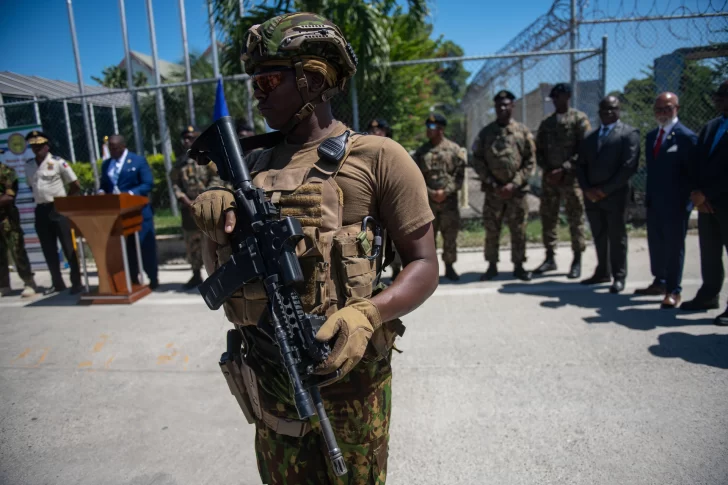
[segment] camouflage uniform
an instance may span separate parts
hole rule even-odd
[[[203,191],[212,186],[222,186],[222,182],[217,174],[214,164],[210,163],[206,166],[200,166],[185,154],[180,157],[170,173],[170,177],[176,197],[180,199],[185,195],[192,201]],[[200,271],[203,265],[202,256],[202,245],[203,235],[197,226],[189,208],[181,206],[182,226],[188,260],[194,272]]]
[[[462,187],[466,162],[466,155],[464,149],[450,140],[444,138],[441,143],[433,147],[429,141],[424,144],[415,152],[414,159],[423,173],[428,190],[428,194],[432,196],[437,190],[444,190],[447,197],[442,203],[434,202],[430,197],[430,207],[435,216],[433,223],[435,238],[439,230],[442,234],[444,243],[442,257],[444,264],[453,264],[457,259],[457,237],[460,226],[460,219],[458,197],[458,192]]]
[[[485,201],[483,211],[483,219],[486,232],[485,249],[485,260],[491,263],[497,263],[499,258],[498,252],[501,229],[504,219],[510,230],[512,262],[517,265],[526,261],[526,229],[528,210],[525,194],[529,191],[528,180],[535,166],[535,148],[532,134],[525,125],[512,120],[505,126],[501,126],[495,121],[484,127],[478,135],[472,148],[473,154],[473,166],[482,181],[482,189],[485,193]],[[496,193],[496,188],[504,186],[511,183],[517,187],[511,200],[502,200]]]
[[[565,199],[565,212],[569,224],[573,251],[581,253],[585,250],[584,204],[582,191],[579,186],[576,170],[579,145],[591,128],[588,118],[583,112],[571,108],[561,116],[555,113],[543,120],[539,127],[536,140],[536,162],[543,169],[542,192],[540,210],[543,228],[543,243],[548,252],[555,251],[557,240],[557,229],[561,199]],[[552,185],[548,183],[546,177],[549,172],[560,168],[564,168],[564,177],[560,185]]]
[[[0,208],[0,288],[10,288],[8,261],[8,251],[12,255],[18,275],[27,283],[32,282],[33,276],[30,263],[25,249],[21,224],[18,210],[14,203],[9,206]],[[0,195],[6,195],[17,196],[18,180],[15,170],[4,164],[0,163]]]

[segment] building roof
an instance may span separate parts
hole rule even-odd
[[[158,65],[160,72],[160,76],[164,79],[169,79],[175,75],[184,75],[184,66],[160,59],[158,59]],[[147,67],[151,71],[153,72],[153,60],[152,56],[135,51],[130,51],[130,55],[140,63]],[[119,67],[126,68],[126,60],[125,58],[119,63]]]
[[[36,98],[40,100],[45,99],[65,98],[79,95],[79,89],[78,84],[65,81],[47,79],[43,77],[23,75],[3,70],[0,74],[0,95],[31,99]],[[96,95],[87,98],[87,102],[100,106],[130,106],[131,101],[128,93],[114,91],[104,87],[84,85],[86,95]],[[68,100],[73,103],[80,103],[80,98]]]

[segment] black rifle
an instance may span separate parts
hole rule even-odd
[[[322,435],[326,442],[334,472],[338,477],[347,473],[346,465],[325,411],[319,389],[320,385],[339,376],[340,371],[324,376],[314,375],[315,366],[326,359],[331,351],[330,345],[315,340],[315,335],[326,320],[325,316],[311,315],[304,313],[299,296],[292,285],[303,281],[303,275],[295,250],[297,244],[303,237],[302,227],[297,219],[290,217],[281,218],[278,209],[266,199],[264,191],[254,186],[245,162],[233,119],[228,116],[219,119],[201,134],[188,153],[199,164],[215,163],[222,180],[233,183],[237,222],[231,238],[233,246],[231,259],[216,270],[198,289],[210,309],[217,309],[245,284],[262,281],[268,300],[267,313],[257,325],[278,345],[282,361],[292,384],[295,403],[300,419],[307,419],[318,413]]]

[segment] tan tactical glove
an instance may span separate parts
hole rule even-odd
[[[330,316],[318,331],[316,337],[317,341],[326,342],[335,337],[332,351],[329,356],[316,370],[316,374],[328,374],[340,369],[342,377],[350,371],[362,358],[366,350],[369,341],[374,331],[382,325],[381,316],[376,306],[368,300],[357,298],[353,298],[348,301],[347,305]]]
[[[234,194],[230,191],[222,188],[214,188],[204,192],[197,197],[192,204],[192,213],[195,221],[199,229],[212,240],[221,245],[227,245],[229,235],[224,231],[225,219],[225,213],[235,208]]]

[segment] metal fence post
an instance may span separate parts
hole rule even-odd
[[[89,102],[88,106],[90,113],[92,133],[93,135],[93,144],[95,149],[95,153],[93,155],[94,160],[97,160],[102,157],[99,144],[98,142],[99,138],[95,118],[94,105]]]
[[[356,76],[351,77],[350,93],[352,108],[352,127],[355,131],[359,132],[359,115],[358,96],[356,82]]]
[[[133,74],[131,54],[129,43],[125,9],[125,0],[119,0],[119,6],[120,12],[122,33],[125,55],[125,59],[127,74],[127,88],[133,88]],[[144,156],[144,148],[143,137],[141,129],[140,112],[136,90],[130,93],[131,98],[132,120],[136,151],[140,156]]]
[[[524,62],[522,57],[520,60],[520,78],[521,100],[521,123],[527,126],[527,111],[526,100],[525,81],[525,77]]]
[[[96,161],[94,158],[94,152],[86,100],[81,66],[80,61],[80,57],[73,13],[72,0],[67,0],[67,7],[70,27],[79,88],[81,96],[82,111],[89,155],[94,177],[94,182],[95,192],[98,192],[99,186],[99,176]]]
[[[572,96],[571,100],[574,107],[578,107],[578,85],[576,55],[573,51],[570,55],[570,82],[572,90]],[[570,13],[570,49],[574,51],[577,47],[577,31],[578,27],[577,20],[577,0],[571,0]]]
[[[607,64],[608,42],[608,38],[606,34],[602,38],[601,66],[601,72],[600,72],[602,84],[601,88],[602,92],[602,97],[605,97],[607,94]]]
[[[165,167],[165,176],[169,195],[170,207],[174,216],[178,216],[179,212],[170,177],[170,173],[172,168],[171,161],[171,141],[166,119],[166,115],[162,89],[161,86],[161,76],[159,70],[155,28],[152,4],[152,0],[146,0],[146,6],[148,19],[150,30],[150,37],[155,78],[156,98],[156,104],[158,121]]]
[[[70,118],[68,108],[68,104],[66,100],[63,100],[63,105],[67,136],[68,141],[70,150],[71,162],[75,164],[76,160],[75,149],[73,140],[72,127],[70,122]]]
[[[42,125],[40,113],[38,103],[36,102],[32,105],[34,106],[34,110],[35,122],[38,125]],[[34,94],[33,99],[37,101],[37,98]]]
[[[210,32],[212,57],[213,63],[214,75],[215,79],[220,77],[219,61],[218,57],[217,44],[215,29],[215,24],[213,8],[211,0],[207,0],[208,12],[208,20]]]
[[[112,119],[114,134],[119,134],[119,130],[117,114],[116,106],[113,104],[111,108],[112,112]]]
[[[191,80],[191,67],[189,53],[186,20],[186,12],[184,2],[184,0],[179,0],[180,20],[183,45],[183,54],[185,66],[185,79],[189,84]],[[188,84],[186,88],[187,94],[187,99],[189,114],[189,121],[191,125],[196,126],[196,119],[193,94],[192,85]]]

